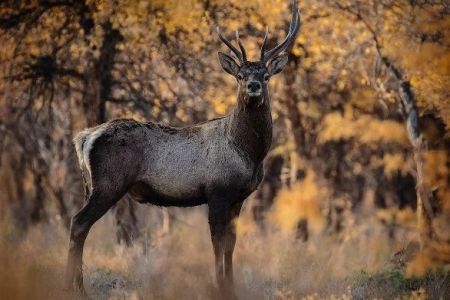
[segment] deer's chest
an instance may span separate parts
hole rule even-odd
[[[237,199],[235,200],[243,200],[249,196],[252,192],[256,190],[263,177],[263,171],[262,164],[254,166],[242,161],[237,160],[238,163],[231,162],[224,168],[218,172],[216,172],[206,180],[208,187],[213,190],[217,190],[221,191],[225,194],[236,195]]]

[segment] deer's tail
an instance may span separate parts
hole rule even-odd
[[[74,137],[73,141],[75,148],[80,168],[83,168],[84,164],[84,157],[83,153],[84,145],[86,141],[87,137],[90,133],[90,131],[89,130],[85,130],[80,132]]]
[[[74,137],[73,141],[75,148],[84,183],[85,187],[85,191],[87,194],[90,189],[92,183],[90,173],[89,163],[89,159],[88,158],[86,159],[84,154],[85,144],[91,132],[91,130],[87,129],[80,132]]]
[[[90,157],[90,153],[94,145],[95,140],[102,135],[107,126],[104,124],[96,127],[86,129],[77,134],[73,140],[78,159],[79,164],[82,171],[82,174],[88,189],[92,191],[93,186],[92,177],[92,171]]]

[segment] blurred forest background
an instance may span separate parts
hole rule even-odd
[[[295,299],[306,297],[390,298],[404,295],[418,299],[443,297],[450,294],[450,189],[449,160],[450,138],[450,2],[435,0],[300,0],[301,32],[290,52],[290,62],[284,72],[270,82],[274,129],[273,147],[265,163],[266,177],[256,192],[246,201],[238,226],[236,261],[238,295],[246,299]],[[229,38],[237,28],[252,60],[256,61],[266,25],[272,45],[284,38],[289,21],[289,0],[137,0],[129,1],[107,0],[4,0],[0,5],[0,218],[0,293],[9,298],[58,298],[67,250],[69,218],[84,204],[83,188],[72,139],[79,130],[116,118],[132,118],[183,126],[226,114],[236,102],[236,82],[219,67],[217,52],[224,49],[214,31],[218,24]],[[167,209],[138,205],[126,197],[93,230],[88,239],[85,256],[88,291],[99,297],[146,299],[208,299],[213,297],[213,261],[205,208]]]

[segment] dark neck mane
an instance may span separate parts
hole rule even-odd
[[[228,130],[228,138],[252,160],[256,165],[260,164],[267,154],[270,148],[272,140],[272,119],[268,92],[266,87],[263,93],[260,97],[254,97],[247,100],[242,93],[238,92],[238,103],[229,117]]]

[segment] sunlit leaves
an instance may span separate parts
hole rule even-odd
[[[296,227],[298,223],[301,219],[305,219],[312,226],[313,230],[318,231],[322,229],[325,221],[319,205],[321,199],[326,196],[326,190],[320,187],[317,182],[314,174],[310,171],[304,179],[294,185],[289,189],[285,189],[280,192],[276,198],[274,206],[270,214],[269,218],[285,232],[292,232]]]
[[[369,115],[362,115],[358,117],[354,117],[348,114],[344,115],[337,112],[333,112],[325,116],[322,122],[321,128],[322,128],[318,139],[320,143],[325,143],[329,141],[355,139],[361,143],[365,143],[374,145],[381,142],[383,143],[387,143],[391,142],[406,145],[409,143],[407,136],[405,127],[400,123],[388,120],[381,121],[376,119]]]

